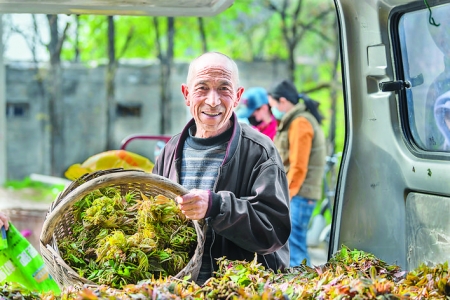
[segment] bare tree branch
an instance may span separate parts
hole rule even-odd
[[[331,84],[329,83],[323,83],[316,85],[317,86],[311,88],[307,90],[302,91],[302,93],[308,94],[311,93],[316,92],[323,89],[327,89],[331,87]]]
[[[288,46],[288,47],[292,47],[294,45],[293,42],[295,42],[291,38],[289,34],[287,20],[286,12],[287,8],[287,1],[284,1],[282,9],[280,10],[279,11],[282,23],[282,32],[286,42],[287,42]]]
[[[11,25],[10,29],[12,33],[15,33],[23,37],[24,40],[32,54],[33,60],[35,62],[37,61],[36,52],[36,48],[33,42],[33,38],[27,34],[21,29],[18,27],[14,25]]]
[[[43,41],[41,35],[39,33],[39,27],[37,21],[36,16],[34,13],[32,16],[33,23],[33,27],[34,33],[39,42],[40,45],[46,47],[46,45]]]
[[[173,17],[168,17],[167,20],[167,34],[168,38],[167,43],[167,52],[166,59],[170,61],[169,64],[171,65],[173,59],[174,51],[174,47],[175,27],[175,18]]]
[[[330,39],[325,36],[322,32],[313,27],[315,23],[325,18],[327,14],[328,14],[334,11],[330,9],[328,10],[323,11],[312,20],[306,24],[300,23],[297,26],[301,27],[302,29],[300,32],[293,36],[293,39],[297,44],[309,30],[317,34],[324,39],[328,41],[330,41]]]
[[[258,49],[258,51],[256,55],[255,54],[255,58],[259,60],[263,59],[264,54],[263,53],[264,45],[267,41],[267,39],[265,38],[261,38],[259,41],[257,49]],[[269,25],[266,21],[262,27],[264,28],[267,33],[269,33],[270,29],[270,23]]]
[[[316,34],[323,39],[323,40],[332,44],[335,44],[335,41],[330,38],[323,33],[324,32],[315,28],[311,28],[310,31]]]
[[[159,60],[162,60],[162,54],[163,56],[162,49],[159,31],[159,24],[158,17],[152,17],[155,31],[155,39],[157,51],[157,56]]]
[[[294,40],[297,34],[297,27],[296,25],[300,16],[302,8],[302,4],[303,2],[302,0],[298,0],[297,3],[297,5],[294,11],[292,18],[293,18],[292,23],[292,27],[291,29],[292,33],[292,37]],[[288,2],[286,1],[285,1],[286,3]]]
[[[207,43],[206,34],[204,26],[204,22],[202,17],[198,17],[200,18],[197,18],[199,27],[200,35],[202,43],[202,50],[203,52],[207,52],[208,51],[208,47]]]
[[[108,58],[109,62],[108,65],[111,70],[115,67],[116,59],[115,38],[115,31],[114,16],[107,16],[107,21],[108,25],[107,30],[107,40],[108,40],[107,44],[107,48]]]
[[[117,58],[119,59],[123,57],[131,43],[132,38],[133,39],[135,31],[135,27],[133,26],[129,28],[125,42],[120,52],[120,53]]]
[[[299,23],[295,25],[303,28],[303,30],[308,30],[312,28],[315,23],[325,18],[328,14],[333,12],[333,10],[332,9],[328,9],[321,12],[311,20],[307,23],[297,22]]]
[[[61,53],[63,44],[67,36],[67,32],[70,26],[70,24],[71,23],[67,22],[63,31],[62,35],[59,39],[57,45],[56,50],[59,56]]]
[[[80,60],[80,54],[79,41],[79,37],[80,19],[80,15],[76,15],[75,17],[76,19],[76,23],[75,38],[75,55],[74,60],[75,62],[79,62]]]
[[[59,36],[58,29],[58,15],[51,15],[47,14],[48,21],[50,30],[50,41],[47,45],[50,55],[50,60],[51,64],[57,64],[60,62],[60,58],[62,47],[67,35],[67,32],[70,26],[69,22],[66,23],[65,27],[61,36]]]

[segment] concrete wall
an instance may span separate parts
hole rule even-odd
[[[49,107],[48,90],[52,87],[52,83],[45,80],[48,69],[44,67],[37,68],[33,65],[8,63],[6,67],[6,92],[7,112],[6,124],[7,134],[6,138],[7,180],[20,180],[32,173],[50,175],[50,141],[51,129],[48,111]],[[106,149],[106,94],[105,78],[106,70],[105,66],[91,67],[75,64],[63,65],[63,99],[60,99],[64,114],[64,150],[59,153],[66,162],[57,175],[62,177],[66,168],[75,163],[81,163],[91,156],[110,149]],[[120,64],[117,72],[115,96],[117,103],[128,105],[141,105],[141,117],[117,116],[114,131],[114,141],[115,149],[119,149],[123,139],[132,134],[143,134],[160,135],[159,64],[150,62]],[[284,62],[256,62],[252,63],[238,62],[240,73],[241,85],[245,87],[260,86],[269,88],[274,81],[285,77],[287,68]],[[190,118],[189,112],[184,103],[180,87],[186,79],[188,63],[177,63],[172,71],[172,119],[169,136],[179,132]],[[152,160],[155,141],[141,141],[131,142],[126,150],[138,153]],[[21,107],[25,107],[25,114],[21,115]]]

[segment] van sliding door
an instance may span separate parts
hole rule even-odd
[[[329,256],[338,250],[342,245],[372,253],[389,264],[396,264],[406,270],[414,269],[421,263],[434,264],[447,261],[450,246],[450,127],[450,1],[372,0],[335,0],[340,28],[342,68],[346,114],[346,138],[337,190]]]

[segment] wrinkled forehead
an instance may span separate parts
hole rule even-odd
[[[221,81],[230,81],[233,85],[238,86],[238,73],[236,65],[232,61],[226,57],[221,55],[215,54],[209,54],[198,58],[191,64],[187,80],[188,80],[188,84],[191,84],[198,80],[215,79]]]

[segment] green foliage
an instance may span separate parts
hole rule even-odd
[[[25,197],[30,200],[41,201],[47,201],[47,199],[53,200],[65,187],[64,185],[58,184],[51,185],[30,179],[30,177],[26,177],[22,180],[11,180],[4,183],[3,187],[9,190],[17,191],[19,193],[26,190]]]
[[[197,242],[197,234],[191,222],[181,212],[175,201],[162,195],[148,197],[139,191],[129,192],[123,195],[118,188],[109,187],[95,190],[75,203],[73,209],[74,221],[71,226],[72,234],[61,238],[58,242],[58,246],[62,259],[81,276],[98,284],[106,284],[113,287],[122,287],[130,283],[135,283],[153,276],[164,276],[175,275],[185,267],[195,249]]]
[[[115,32],[115,36],[116,58],[143,58],[150,59],[156,57],[155,44],[155,31],[151,17],[121,16],[114,16]],[[102,61],[106,61],[108,54],[107,41],[108,43],[108,25],[107,16],[93,15],[79,15],[78,40],[78,45],[80,52],[80,58],[82,62]],[[62,53],[62,58],[66,60],[73,60],[76,46],[75,41],[75,36],[69,36]],[[131,36],[127,51],[123,51],[129,35]]]
[[[22,180],[14,180],[6,181],[4,185],[4,187],[8,188],[17,189],[31,188],[42,189],[52,189],[54,188],[62,190],[64,187],[64,185],[51,185],[30,179],[30,177],[26,177]]]
[[[237,1],[228,9],[218,15],[210,17],[203,17],[206,39],[207,37],[208,50],[223,52],[238,60],[250,61],[254,59],[287,59],[287,53],[281,30],[280,17],[260,1],[253,0],[251,1]],[[133,33],[131,43],[122,58],[156,58],[155,45],[156,34],[152,19],[154,17],[124,16],[114,16],[116,35],[116,51],[120,52],[131,29]],[[86,62],[106,60],[107,56],[107,16],[91,15],[79,15],[78,40],[81,61]],[[175,17],[175,58],[187,61],[199,55],[202,51],[198,20],[198,17]],[[69,35],[62,53],[63,60],[72,60],[74,56],[75,36]],[[312,32],[307,42],[308,52],[315,53],[317,49],[316,37]],[[166,39],[165,33],[166,27],[165,17],[156,17],[161,27],[159,33],[162,40]],[[317,10],[317,6],[313,5],[308,8]],[[75,28],[75,16],[71,26]]]
[[[299,266],[288,268],[282,272],[275,272],[265,269],[262,264],[257,262],[257,257],[251,262],[246,261],[230,260],[224,258],[218,259],[219,269],[215,275],[200,286],[186,278],[182,280],[169,277],[152,278],[135,285],[131,284],[121,289],[115,289],[105,285],[94,287],[85,286],[80,289],[69,287],[65,289],[59,298],[50,293],[40,295],[42,299],[183,299],[247,299],[262,300],[291,299],[437,299],[449,299],[450,285],[448,263],[442,263],[430,268],[423,264],[418,268],[409,272],[401,270],[399,266],[387,264],[370,253],[342,246],[341,250],[334,254],[327,264],[312,268],[303,264]],[[0,297],[4,295],[16,299],[39,299],[36,295],[30,294],[26,289],[14,288],[14,284],[6,284],[0,287]],[[11,293],[13,289],[15,293],[14,298]]]
[[[244,0],[235,2],[230,8],[215,16],[202,18],[206,40],[207,50],[223,52],[236,60],[246,61],[263,60],[287,60],[289,56],[289,48],[282,29],[282,19],[278,9],[287,1],[286,26],[291,26],[296,23],[295,32],[297,38],[292,40],[296,43],[294,55],[295,65],[295,83],[300,92],[308,92],[309,96],[321,103],[320,109],[325,117],[323,128],[328,137],[332,115],[336,113],[336,139],[335,152],[342,151],[345,132],[343,97],[339,87],[341,81],[339,68],[337,80],[332,78],[337,52],[338,37],[334,4],[332,0],[305,0],[301,1],[276,0]],[[158,60],[158,41],[163,51],[168,48],[167,25],[167,17],[158,17],[114,16],[116,59],[135,59]],[[108,25],[106,16],[84,15],[79,17],[78,40],[81,61],[86,63],[107,61],[107,33]],[[202,39],[198,17],[175,17],[174,60],[188,62],[203,52]],[[64,60],[74,60],[75,37],[71,35],[65,45],[62,55]],[[337,97],[336,112],[332,111],[331,102],[333,97]],[[299,15],[295,18],[295,11],[297,3],[302,3]],[[157,32],[154,23],[154,17],[158,21],[159,27]],[[293,37],[294,31],[290,30],[288,36]]]

